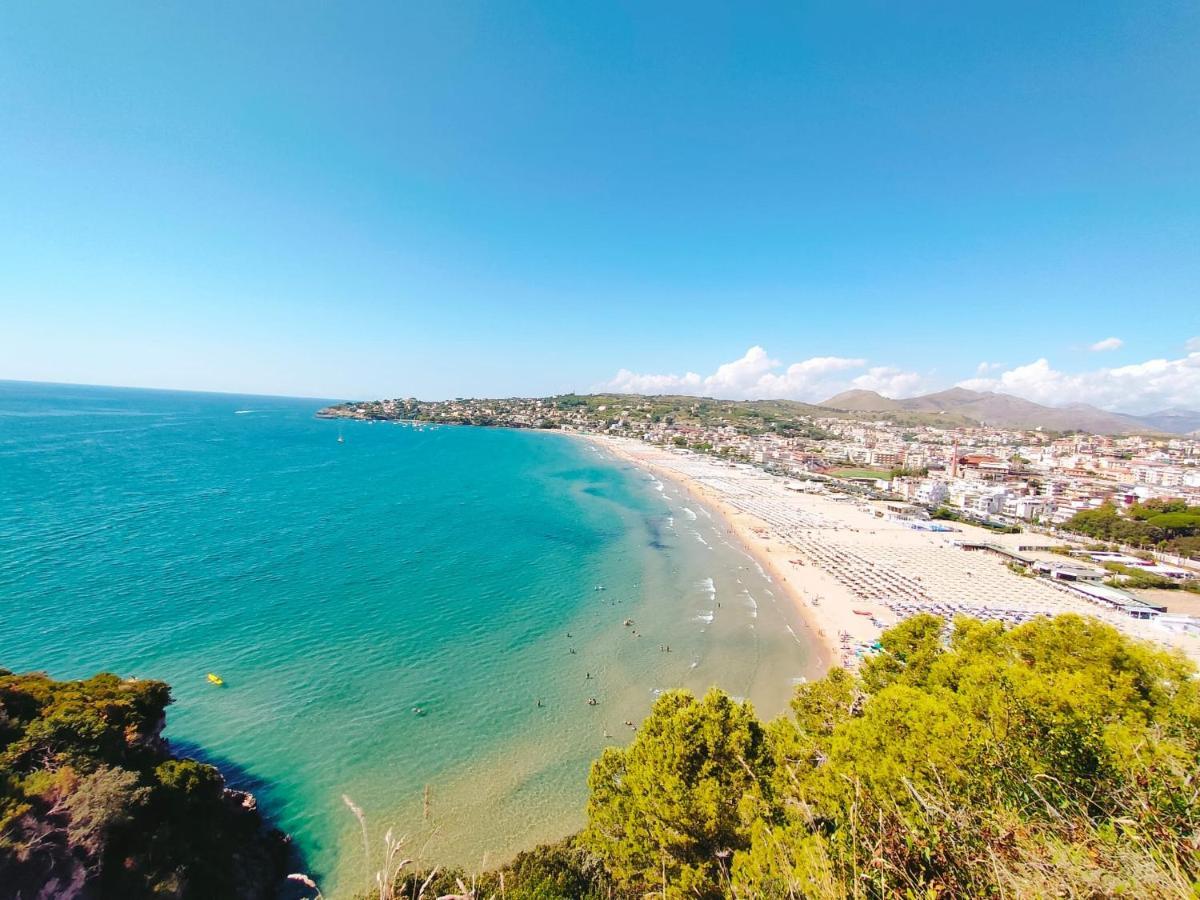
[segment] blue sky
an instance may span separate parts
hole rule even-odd
[[[805,399],[853,385],[906,393],[960,383],[1129,409],[1199,402],[1200,306],[1200,7],[1193,3],[790,3],[754,5],[689,3],[132,3],[114,6],[44,2],[8,6],[0,26],[0,377],[326,396],[538,394],[621,383],[754,396],[777,391]]]

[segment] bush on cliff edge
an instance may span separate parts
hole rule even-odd
[[[247,796],[228,791],[214,767],[170,756],[160,735],[170,694],[163,682],[124,680],[105,673],[83,681],[55,681],[42,674],[16,675],[0,669],[0,897],[138,897],[253,898],[271,896],[285,857],[280,836],[266,832],[256,811],[245,803]]]

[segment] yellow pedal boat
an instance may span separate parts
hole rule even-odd
[[[211,672],[207,674],[207,680],[214,685],[223,686],[224,682],[222,678],[215,674]]]

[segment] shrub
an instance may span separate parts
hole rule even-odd
[[[1200,870],[1195,841],[1200,825],[1196,760],[1200,757],[1200,691],[1195,668],[1181,656],[1138,643],[1095,621],[1069,615],[1007,629],[996,623],[958,620],[947,638],[943,620],[920,615],[888,631],[859,677],[838,670],[797,690],[790,714],[761,729],[746,707],[715,691],[700,701],[680,692],[661,697],[629,750],[610,750],[593,766],[588,825],[582,839],[626,894],[670,897],[945,896],[1188,896]]]
[[[55,681],[43,674],[16,675],[0,669],[0,896],[197,897],[257,897],[269,894],[282,864],[283,843],[263,829],[257,813],[241,807],[226,793],[224,781],[214,768],[194,761],[171,759],[158,736],[170,698],[168,686],[160,682],[125,680],[106,673],[81,681]]]
[[[699,700],[683,690],[661,694],[629,749],[608,748],[592,768],[589,780],[588,824],[581,843],[601,858],[616,881],[636,891],[661,891],[664,897],[720,897],[732,854],[749,846],[750,834],[744,818],[747,804],[753,805],[770,764],[763,730],[748,703],[738,703],[715,689]]]

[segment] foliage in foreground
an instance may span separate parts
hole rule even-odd
[[[1200,680],[1188,660],[1132,640],[1093,620],[1067,616],[1013,628],[960,618],[946,640],[942,619],[923,615],[889,630],[858,677],[839,670],[797,689],[790,713],[764,725],[749,706],[715,689],[700,699],[680,690],[662,695],[628,748],[607,750],[591,769],[587,827],[576,837],[522,854],[504,868],[472,877],[454,872],[413,873],[390,833],[377,898],[502,897],[508,900],[856,897],[1200,897]],[[83,682],[55,682],[41,675],[16,676],[0,670],[0,896],[143,897],[245,897],[265,895],[278,868],[256,814],[238,805],[211,767],[169,757],[158,735],[169,696],[166,685],[101,675]]]
[[[749,707],[714,689],[700,700],[683,691],[663,694],[628,749],[608,749],[591,769],[587,828],[569,842],[524,854],[505,872],[504,897],[523,900],[577,897],[736,898],[860,897],[1193,897],[1200,894],[1200,684],[1188,660],[1132,640],[1095,621],[1067,615],[1010,629],[961,618],[946,642],[941,619],[925,616],[908,620],[883,635],[883,651],[854,676],[840,669],[797,690],[790,713],[764,726]],[[501,896],[498,872],[462,890],[451,875],[432,893]],[[417,881],[396,896],[416,896]]]
[[[212,766],[170,756],[160,736],[170,689],[163,682],[123,680],[107,673],[82,681],[57,682],[42,674],[15,675],[0,668],[0,897],[269,897],[283,861],[281,841],[265,832],[257,812],[243,805],[246,796],[227,791],[219,773]]]

